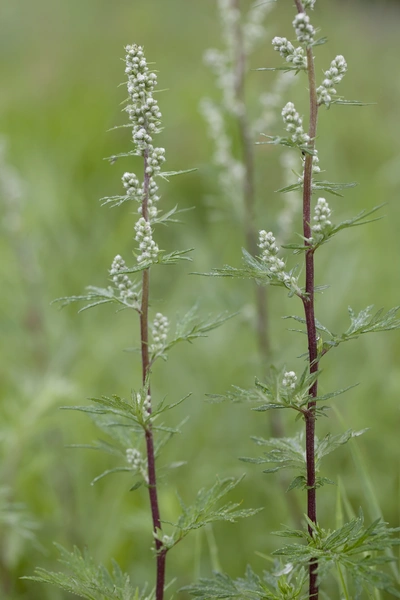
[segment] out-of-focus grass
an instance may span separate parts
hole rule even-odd
[[[165,206],[196,207],[185,215],[185,225],[159,232],[165,249],[195,247],[193,264],[154,272],[153,307],[173,317],[198,300],[204,312],[241,311],[239,316],[191,348],[175,348],[168,361],[156,368],[154,394],[174,400],[193,390],[193,396],[175,412],[176,423],[189,413],[189,422],[167,451],[167,458],[189,463],[160,482],[164,518],[172,521],[178,510],[175,489],[189,502],[198,487],[212,482],[216,475],[249,473],[236,495],[248,506],[266,506],[259,516],[235,526],[220,525],[213,530],[221,568],[238,575],[248,561],[262,569],[264,563],[253,552],[269,552],[279,543],[267,533],[290,519],[275,479],[238,462],[237,457],[254,453],[249,436],[268,434],[267,419],[242,406],[204,404],[204,393],[225,391],[231,383],[250,386],[259,370],[251,324],[252,289],[250,283],[198,278],[188,273],[240,261],[241,227],[227,214],[225,220],[216,220],[207,203],[221,204],[210,158],[211,148],[197,107],[201,97],[216,94],[202,60],[203,50],[219,43],[214,2],[98,0],[38,1],[15,0],[1,5],[2,92],[0,96],[0,133],[8,140],[10,161],[18,170],[23,182],[23,205],[20,230],[3,235],[0,241],[2,293],[0,299],[2,484],[11,486],[15,500],[23,501],[42,526],[37,535],[44,551],[28,544],[8,567],[2,596],[10,599],[67,598],[60,593],[17,580],[20,575],[31,573],[36,564],[55,568],[52,541],[88,547],[98,560],[106,561],[113,555],[139,584],[152,576],[147,498],[143,492],[127,493],[131,481],[120,475],[91,487],[88,483],[104,468],[104,456],[64,447],[68,444],[91,441],[98,433],[83,416],[56,410],[62,404],[81,404],[89,396],[114,393],[128,395],[139,379],[138,357],[121,351],[135,344],[136,325],[126,313],[115,315],[105,307],[77,316],[73,307],[61,312],[49,303],[56,297],[78,293],[88,284],[105,285],[109,264],[116,253],[131,255],[134,219],[128,206],[113,210],[99,208],[98,197],[119,192],[121,173],[129,168],[127,160],[111,166],[102,158],[129,149],[129,133],[123,129],[108,133],[107,129],[124,121],[119,108],[126,92],[117,85],[123,81],[123,45],[134,42],[144,45],[149,59],[158,64],[160,88],[168,88],[159,98],[166,127],[159,140],[167,148],[168,170],[198,167],[198,171],[163,186]],[[337,53],[345,54],[350,68],[340,90],[347,97],[377,103],[361,109],[340,107],[321,112],[318,145],[321,163],[329,181],[360,181],[360,186],[330,203],[338,220],[387,201],[384,221],[339,237],[320,251],[317,261],[318,282],[332,285],[318,300],[318,318],[337,332],[347,327],[346,306],[360,309],[371,303],[388,307],[399,303],[398,269],[400,216],[397,199],[400,152],[398,45],[399,10],[394,4],[319,1],[314,17],[331,43],[318,49],[317,69],[320,73]],[[321,383],[324,392],[360,381],[361,385],[337,402],[349,427],[372,429],[358,443],[384,515],[393,526],[399,525],[399,460],[398,455],[400,338],[397,333],[363,338],[328,354]],[[304,338],[288,332],[281,316],[301,311],[299,306],[274,289],[270,295],[271,331],[276,362],[301,370]],[[260,228],[272,228],[279,208],[279,149],[262,146],[258,151],[258,184]],[[206,535],[187,540],[170,555],[170,574],[184,584],[197,572],[207,573],[212,563]],[[345,447],[326,462],[327,475],[335,479],[337,472],[355,510],[364,503],[362,481]],[[281,2],[271,16],[270,35],[291,35],[292,7]],[[335,491],[325,487],[320,493],[320,519],[334,527]],[[250,103],[268,87],[274,75],[254,72],[249,79]],[[278,64],[267,39],[254,60],[254,67]],[[320,422],[321,431],[342,429],[333,413],[330,421]],[[294,92],[296,103],[305,110],[303,81]],[[7,535],[2,535],[1,556],[6,556]],[[297,426],[289,421],[288,432]]]

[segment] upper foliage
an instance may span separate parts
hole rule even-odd
[[[395,330],[400,328],[400,320],[397,316],[400,306],[394,307],[385,313],[383,308],[374,313],[374,306],[370,305],[357,314],[350,306],[348,309],[351,323],[348,329],[342,334],[336,334],[332,332],[325,326],[316,319],[316,327],[320,334],[328,338],[320,344],[320,354],[324,355],[331,349],[340,345],[341,343],[356,339],[362,334]],[[298,316],[291,316],[285,318],[291,318],[305,325],[305,319]],[[302,334],[305,331],[300,330]]]
[[[297,565],[308,565],[311,559],[318,560],[318,575],[319,581],[324,580],[332,569],[344,569],[354,582],[354,598],[359,598],[364,589],[371,593],[374,588],[385,590],[396,597],[400,597],[400,592],[389,575],[379,569],[383,566],[394,559],[384,553],[393,546],[400,545],[400,539],[392,537],[394,533],[400,532],[400,528],[388,528],[386,524],[379,519],[375,520],[370,526],[365,527],[363,514],[360,508],[359,515],[335,531],[326,530],[315,524],[306,517],[308,529],[304,530],[295,530],[287,529],[276,534],[285,537],[293,537],[305,542],[286,546],[274,552],[276,556],[281,556]],[[347,591],[346,598],[351,598]]]
[[[294,488],[300,488],[307,489],[306,456],[304,448],[304,437],[301,432],[294,437],[290,438],[274,438],[266,439],[253,437],[252,439],[259,445],[269,448],[268,452],[265,452],[263,456],[258,458],[241,458],[242,461],[258,464],[278,463],[278,466],[264,470],[264,473],[274,473],[281,469],[294,469],[301,474],[295,477],[289,486],[288,491]],[[331,453],[350,440],[363,434],[365,430],[356,432],[350,429],[343,434],[334,435],[328,434],[321,439],[315,438],[315,470],[317,474],[320,470],[322,458]],[[329,479],[317,476],[315,482],[315,488],[320,487],[326,483],[334,483]]]
[[[232,386],[232,389],[224,394],[210,395],[212,399],[219,400],[228,399],[234,402],[247,402],[256,403],[252,410],[259,412],[263,412],[276,409],[291,409],[300,414],[298,416],[304,415],[307,411],[310,400],[310,388],[318,377],[318,373],[314,373],[310,374],[307,366],[298,379],[293,372],[294,378],[293,384],[289,386],[285,384],[285,377],[288,373],[283,369],[279,370],[272,366],[269,372],[263,381],[256,378],[255,383],[255,387],[250,389],[244,389],[237,386]],[[328,407],[320,404],[328,401],[350,390],[353,386],[348,387],[313,398],[317,405],[313,409],[316,414],[323,414]]]
[[[232,523],[241,518],[245,518],[257,514],[261,509],[239,509],[240,503],[230,502],[226,502],[220,505],[221,501],[240,483],[244,476],[237,478],[226,478],[221,480],[217,479],[216,483],[209,489],[201,489],[197,495],[195,501],[192,505],[188,506],[179,497],[182,513],[176,523],[168,523],[174,528],[171,535],[160,538],[166,548],[168,549],[174,546],[192,530],[198,529],[210,523],[221,521],[228,521]]]
[[[262,579],[255,573],[249,565],[246,569],[244,578],[232,579],[227,574],[215,573],[214,578],[203,578],[196,584],[182,588],[187,591],[193,596],[205,600],[209,600],[229,598],[236,598],[240,600],[304,600],[306,596],[303,591],[304,585],[306,578],[304,569],[294,572],[291,565],[286,565],[284,569],[278,570],[274,573],[264,572]]]

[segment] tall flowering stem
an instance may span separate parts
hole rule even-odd
[[[281,112],[287,136],[267,136],[271,143],[293,148],[302,156],[302,172],[297,174],[297,184],[284,187],[281,192],[303,191],[303,230],[300,242],[285,244],[283,248],[305,256],[305,286],[298,264],[289,270],[273,231],[259,230],[258,253],[254,256],[243,250],[243,263],[240,268],[225,266],[211,271],[212,276],[248,278],[263,284],[287,289],[289,297],[297,296],[303,302],[305,318],[296,315],[289,317],[305,325],[308,342],[308,362],[299,378],[294,371],[272,367],[264,382],[256,379],[255,387],[248,390],[237,388],[224,396],[229,399],[261,402],[254,409],[262,413],[277,409],[294,410],[305,423],[305,445],[302,431],[293,437],[263,439],[259,437],[254,438],[257,445],[265,447],[262,455],[256,458],[244,456],[243,461],[258,464],[276,465],[263,471],[269,473],[295,468],[299,474],[291,481],[288,491],[299,488],[307,492],[306,530],[287,528],[279,534],[286,538],[294,538],[295,542],[283,546],[272,553],[283,562],[261,578],[248,567],[243,578],[232,580],[229,576],[217,574],[213,579],[203,579],[189,590],[201,600],[253,595],[262,598],[286,599],[303,598],[318,600],[322,583],[332,571],[337,571],[341,598],[359,597],[365,592],[372,597],[374,589],[387,591],[394,596],[398,596],[398,586],[392,585],[392,578],[379,567],[394,558],[391,548],[400,542],[391,536],[399,532],[399,528],[389,528],[378,519],[365,528],[363,513],[333,531],[322,527],[317,520],[316,488],[332,481],[319,475],[322,458],[364,432],[350,430],[338,435],[327,434],[320,440],[315,434],[317,416],[324,415],[327,407],[318,402],[332,399],[350,389],[346,388],[318,396],[317,381],[320,374],[319,361],[329,350],[364,333],[399,329],[398,306],[385,313],[382,309],[375,313],[370,306],[358,313],[349,308],[351,325],[345,332],[336,335],[315,319],[314,252],[340,231],[373,221],[368,217],[375,213],[380,207],[359,214],[338,224],[331,223],[332,212],[326,199],[321,196],[315,203],[311,217],[312,194],[320,189],[336,195],[338,191],[355,185],[321,180],[317,177],[321,170],[315,145],[319,106],[335,104],[363,104],[337,96],[336,87],[346,73],[347,64],[343,56],[337,55],[324,73],[322,84],[316,88],[313,48],[326,40],[314,40],[316,32],[306,11],[314,8],[316,0],[295,0],[297,10],[293,23],[299,48],[286,38],[274,37],[272,45],[285,61],[285,65],[272,70],[307,71],[309,92],[309,129],[305,131],[302,118],[292,102],[288,102]],[[270,594],[265,582],[274,590]],[[308,593],[303,589],[308,583]]]
[[[164,149],[154,148],[152,136],[159,131],[161,113],[152,93],[156,82],[156,74],[149,72],[143,50],[140,46],[126,46],[126,72],[128,76],[128,93],[132,103],[126,108],[132,125],[135,154],[143,157],[144,167],[143,185],[139,186],[134,176],[128,173],[124,174],[123,181],[128,193],[135,196],[139,203],[139,211],[140,217],[135,226],[136,239],[139,243],[138,263],[150,263],[157,258],[159,250],[152,237],[151,220],[158,214],[154,203],[158,198],[154,177],[159,171],[164,159]],[[162,600],[164,596],[166,551],[159,534],[162,529],[157,488],[154,442],[151,419],[148,419],[145,429],[145,434],[147,457],[147,476],[156,552],[156,600]],[[144,393],[149,400],[147,410],[151,416],[151,395],[149,379],[150,372],[149,337],[149,313],[150,267],[143,269],[140,315],[142,378]]]
[[[303,235],[306,240],[311,239],[311,207],[313,163],[313,153],[315,149],[315,140],[317,131],[318,105],[314,61],[312,46],[307,45],[307,66],[309,90],[309,129],[308,134],[309,138],[308,145],[310,152],[306,154],[304,169],[303,200]],[[311,400],[308,404],[305,416],[306,434],[307,491],[307,514],[310,520],[317,524],[316,483],[315,458],[315,413],[317,392],[318,381],[316,379],[309,391]],[[305,253],[306,282],[303,300],[307,331],[310,369],[310,373],[317,373],[318,367],[317,334],[315,322],[314,283],[314,251],[311,246]],[[309,567],[309,597],[313,600],[317,600],[319,595],[317,580],[317,571],[318,565],[317,561],[312,560]],[[301,25],[308,20],[301,0],[295,0],[298,16],[294,21]],[[297,29],[298,38],[302,35]],[[309,532],[312,536],[312,530],[309,526]]]

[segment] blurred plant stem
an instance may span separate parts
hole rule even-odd
[[[242,23],[240,19],[236,19],[234,27],[235,39],[235,79],[234,83],[235,103],[237,110],[237,127],[239,132],[240,146],[242,150],[242,158],[244,169],[243,182],[244,228],[247,250],[255,257],[258,253],[258,230],[256,220],[256,208],[254,153],[254,137],[251,127],[246,106],[246,89],[245,82],[247,57],[245,52]],[[259,357],[262,367],[266,372],[271,360],[272,354],[270,337],[268,311],[268,292],[265,286],[254,284],[256,311],[256,331]],[[284,437],[284,430],[281,417],[278,412],[271,411],[269,417],[271,436],[275,438]],[[296,525],[300,525],[302,518],[302,511],[295,495],[285,493],[290,513]],[[289,483],[287,476],[282,476],[279,482],[286,493]],[[233,10],[240,11],[240,0],[231,0],[231,6]]]
[[[237,107],[237,122],[243,156],[244,171],[243,184],[243,197],[245,208],[245,221],[244,225],[247,249],[253,255],[257,255],[257,234],[255,207],[254,141],[246,108],[245,93],[246,57],[241,21],[237,19],[235,25],[235,37],[236,41],[235,48],[235,82],[234,86],[235,96],[235,103]],[[264,363],[270,359],[271,349],[268,323],[267,294],[266,287],[256,286],[255,290],[257,315],[256,320],[256,325],[259,351]],[[271,420],[272,431],[277,430],[273,435],[280,435],[281,425]],[[239,0],[231,0],[233,9],[240,11]]]

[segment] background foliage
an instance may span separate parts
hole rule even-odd
[[[252,328],[252,282],[201,279],[188,273],[240,262],[241,226],[227,211],[218,191],[206,129],[197,108],[201,97],[215,95],[210,74],[201,61],[205,48],[219,45],[215,1],[190,2],[79,0],[16,0],[0,5],[2,73],[0,104],[0,132],[7,142],[7,161],[16,171],[20,189],[0,189],[1,202],[0,393],[0,540],[1,598],[65,600],[69,595],[18,579],[39,564],[54,569],[57,552],[51,542],[88,548],[95,559],[107,564],[112,556],[140,583],[151,577],[148,497],[140,490],[129,495],[130,477],[118,474],[91,487],[89,482],[104,469],[104,455],[64,447],[94,440],[98,434],[83,415],[57,410],[60,405],[81,404],[86,397],[107,394],[128,395],[140,376],[138,356],[121,350],[137,343],[136,323],[128,324],[126,313],[116,315],[107,307],[78,316],[73,306],[60,312],[49,302],[57,297],[80,293],[87,284],[103,286],[112,257],[131,248],[133,233],[129,209],[100,209],[98,198],[118,193],[120,172],[129,164],[110,166],[102,158],[126,150],[129,142],[124,128],[107,134],[107,129],[124,121],[119,105],[123,98],[123,45],[134,42],[144,45],[149,60],[156,61],[161,89],[168,88],[159,98],[165,126],[162,144],[167,148],[167,170],[198,167],[198,172],[173,180],[162,189],[165,206],[196,207],[185,215],[185,225],[164,231],[161,248],[195,247],[194,264],[162,270],[154,283],[155,305],[172,318],[198,301],[203,312],[241,311],[236,318],[192,347],[176,347],[167,363],[157,366],[153,393],[173,401],[192,391],[192,398],[178,408],[174,418],[191,416],[181,435],[168,448],[165,462],[186,460],[188,465],[168,474],[160,489],[164,518],[174,521],[179,509],[175,488],[187,502],[193,499],[196,489],[220,476],[248,475],[232,496],[246,507],[267,506],[259,515],[235,525],[222,524],[181,543],[170,558],[170,570],[182,585],[217,568],[241,575],[248,561],[261,570],[267,554],[280,543],[267,533],[290,519],[277,480],[236,459],[253,451],[249,435],[268,435],[267,415],[252,413],[246,405],[205,404],[204,393],[224,393],[232,383],[247,388],[260,371]],[[340,90],[344,96],[377,103],[362,109],[334,107],[327,113],[321,110],[319,156],[332,181],[358,181],[361,185],[330,204],[340,220],[386,201],[386,219],[333,241],[329,253],[322,249],[317,260],[318,284],[333,284],[317,301],[318,318],[337,333],[348,327],[347,304],[358,310],[369,304],[388,307],[399,303],[398,269],[400,214],[397,191],[399,185],[400,87],[398,68],[400,9],[399,2],[319,2],[314,16],[332,43],[319,50],[317,69],[326,68],[335,52],[346,56],[350,70]],[[400,337],[376,334],[330,353],[321,381],[324,392],[362,382],[338,402],[339,411],[320,427],[337,433],[343,430],[342,419],[354,429],[372,428],[350,451],[343,447],[326,466],[326,476],[340,482],[338,488],[326,487],[320,492],[319,518],[326,527],[364,505],[366,517],[377,517],[375,496],[391,526],[399,526],[400,478],[398,446],[400,373]],[[279,149],[260,145],[258,155],[259,228],[273,229],[281,197],[273,192],[280,187]],[[271,334],[277,363],[301,371],[305,339],[287,331],[288,323],[279,318],[294,311],[294,304],[272,290],[270,304],[273,320]],[[270,35],[289,35],[291,6],[281,2],[270,16]],[[253,72],[248,82],[250,103],[271,84],[274,74]],[[254,67],[275,65],[277,60],[268,39],[254,60]]]

